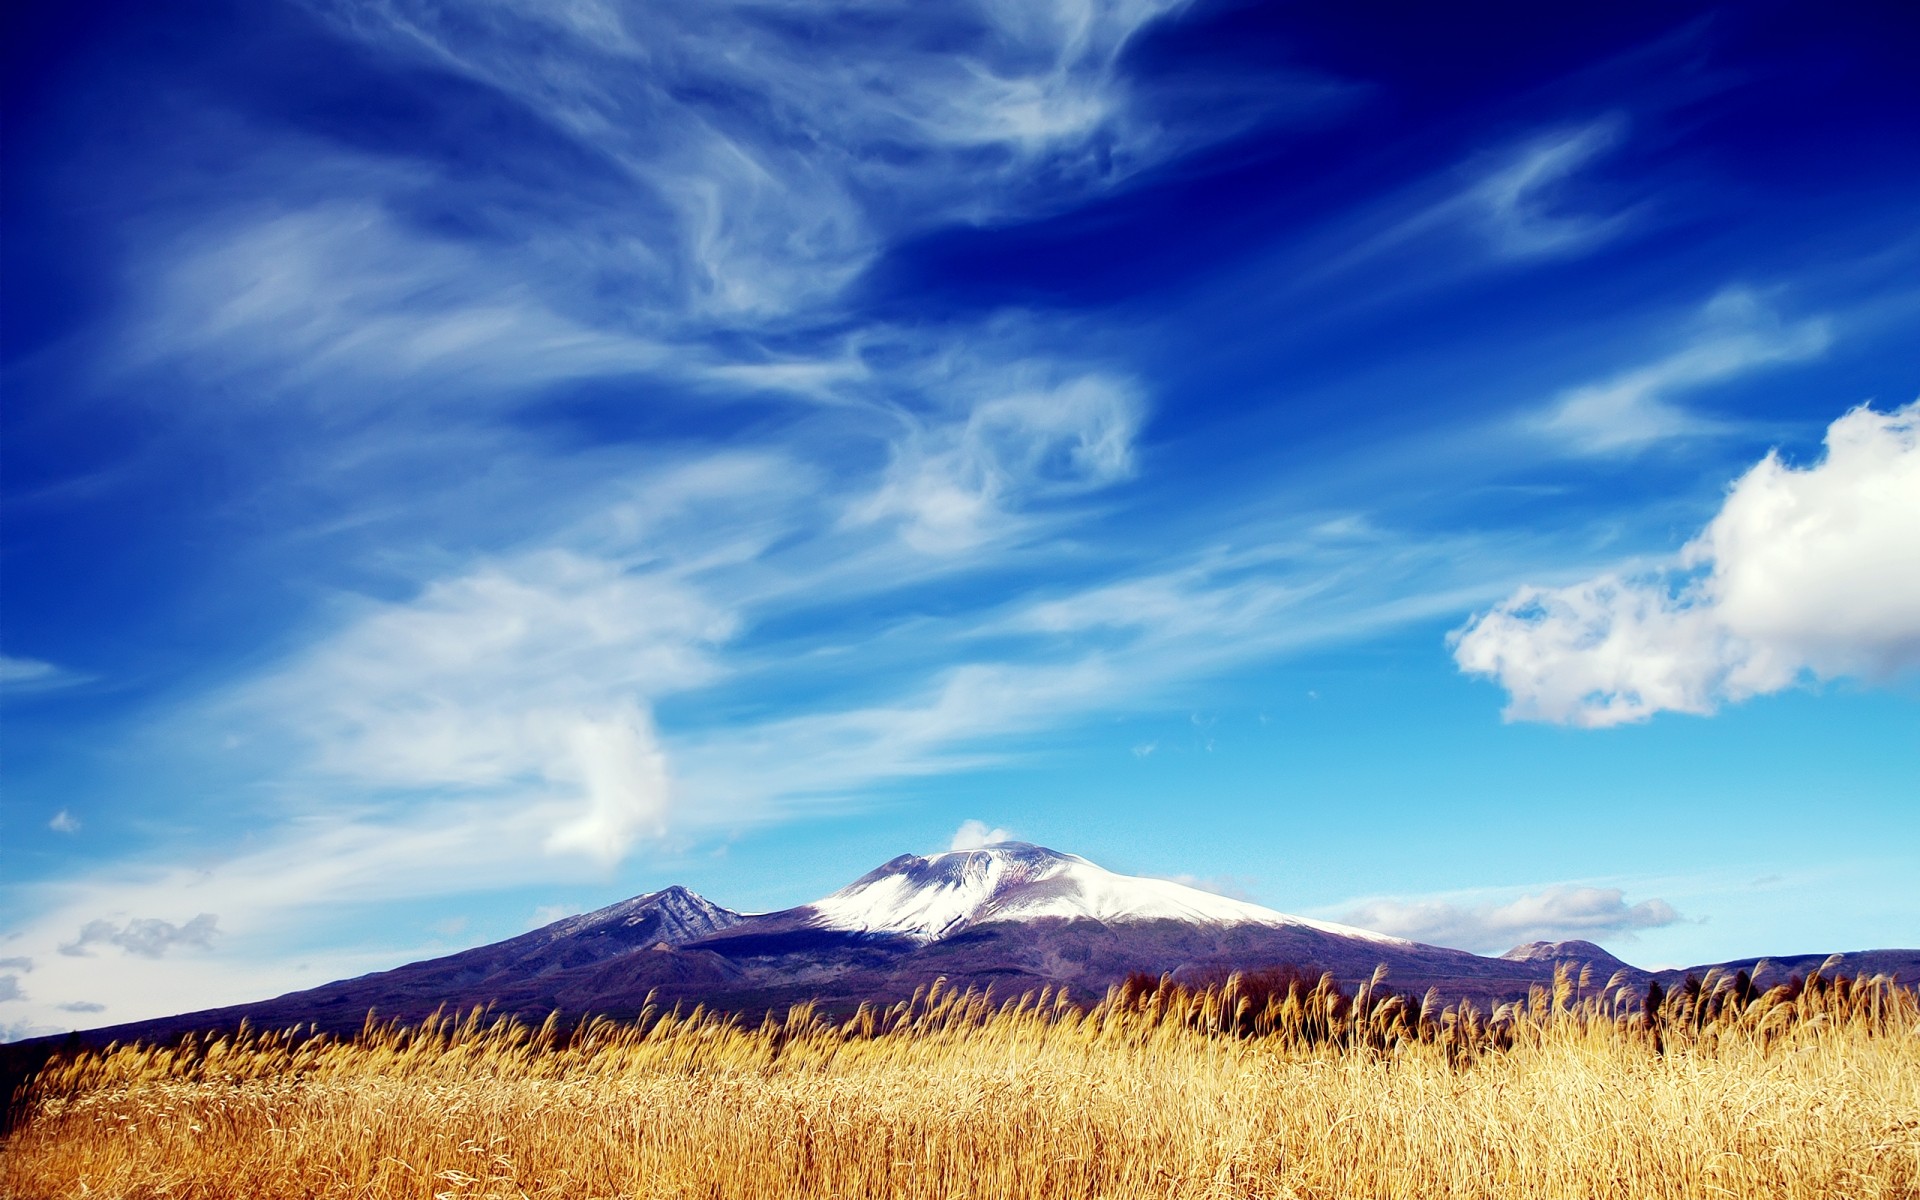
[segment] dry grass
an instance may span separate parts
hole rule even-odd
[[[165,1048],[123,1047],[50,1064],[36,1083],[26,1118],[0,1149],[0,1195],[12,1197],[1216,1197],[1912,1197],[1920,1193],[1920,1004],[1885,980],[1748,990],[1742,980],[1709,979],[1698,994],[1670,997],[1651,1021],[1623,991],[1575,1003],[1573,979],[1487,1016],[1369,993],[1344,998],[1329,984],[1270,987],[1239,980],[1202,992],[1136,983],[1087,1010],[1047,997],[999,1008],[974,995],[934,995],[834,1026],[805,1007],[755,1028],[695,1012],[565,1030],[466,1020],[369,1029],[356,1040],[255,1033]]]

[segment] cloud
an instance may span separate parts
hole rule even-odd
[[[1628,906],[1622,889],[1569,885],[1556,885],[1508,900],[1465,904],[1448,899],[1372,900],[1349,908],[1339,919],[1348,924],[1425,943],[1485,953],[1503,951],[1515,945],[1536,940],[1553,941],[1621,935],[1678,923],[1682,918],[1667,901],[1655,898]]]
[[[1414,278],[1433,279],[1433,272],[1408,272],[1404,255],[1470,240],[1475,246],[1473,267],[1578,255],[1624,234],[1644,213],[1644,204],[1621,206],[1589,177],[1593,166],[1625,141],[1627,125],[1623,117],[1607,116],[1580,124],[1546,128],[1519,145],[1510,144],[1473,156],[1435,178],[1423,181],[1351,226],[1341,238],[1353,247],[1319,268],[1323,272],[1341,272],[1368,263],[1392,262],[1396,277],[1380,284],[1391,292],[1405,289]]]
[[[99,1013],[106,1010],[106,1005],[97,1002],[87,1001],[74,1001],[60,1004],[56,1006],[60,1011],[72,1013],[87,1014]]]
[[[1214,894],[1251,903],[1258,903],[1249,888],[1250,880],[1231,875],[1201,876],[1188,873],[1151,876]]]
[[[443,398],[469,406],[481,397],[558,380],[634,372],[658,365],[667,353],[658,342],[631,332],[599,329],[561,312],[556,301],[501,271],[498,261],[475,248],[418,234],[365,200],[340,200],[288,213],[236,213],[167,247],[149,268],[157,281],[120,353],[127,367],[178,360],[195,373],[245,378],[259,397],[304,394],[326,383],[328,404],[360,406],[443,399],[420,385],[435,380],[450,386]]]
[[[91,947],[102,945],[116,946],[129,953],[148,958],[159,958],[176,948],[210,949],[218,932],[216,914],[202,913],[180,925],[156,918],[134,918],[121,925],[105,918],[93,920],[84,925],[75,940],[60,946],[61,954],[78,957],[89,955]]]
[[[53,831],[68,834],[77,833],[81,827],[81,822],[71,814],[69,810],[62,808],[48,821],[48,828]]]
[[[650,718],[636,706],[611,719],[579,721],[567,734],[570,759],[586,798],[586,811],[555,829],[545,843],[550,852],[575,852],[609,865],[623,857],[638,837],[664,835],[670,790],[665,756],[658,745]]]
[[[985,822],[975,819],[968,819],[961,824],[952,836],[949,846],[949,851],[961,851],[979,849],[1014,840],[1013,834],[1005,828],[989,827]]]
[[[31,957],[16,956],[14,957],[0,958],[0,971],[16,971],[24,973],[31,973],[34,968],[34,963]]]
[[[1735,288],[1722,292],[1705,306],[1687,343],[1669,355],[1606,380],[1577,387],[1559,396],[1545,412],[1529,419],[1529,428],[1577,453],[1591,455],[1629,453],[1663,440],[1723,432],[1727,426],[1677,405],[1676,396],[1762,368],[1820,356],[1832,342],[1828,322],[1819,318],[1786,321],[1749,290]]]
[[[1633,208],[1608,212],[1582,210],[1573,182],[1583,169],[1625,139],[1625,121],[1609,116],[1575,128],[1557,130],[1537,138],[1488,173],[1461,197],[1466,208],[1477,216],[1495,250],[1507,257],[1533,257],[1577,253],[1615,236],[1635,217]]]
[[[1139,30],[1176,6],[1170,3],[983,5],[908,22],[852,9],[848,20],[798,23],[756,4],[553,5],[505,0],[484,4],[484,19],[423,0],[346,4],[315,2],[346,34],[401,62],[458,74],[537,116],[547,137],[572,140],[604,166],[595,187],[620,193],[618,204],[561,203],[577,246],[554,255],[556,267],[592,264],[592,273],[647,304],[729,323],[768,319],[822,304],[871,261],[888,238],[932,225],[993,219],[1114,185],[1193,141],[1134,115],[1119,58]],[[518,208],[540,203],[523,188],[513,192]]]
[[[0,975],[0,1002],[7,1002],[24,1000],[25,996],[19,985],[19,980],[17,976],[9,974]]]
[[[235,707],[274,714],[313,747],[318,771],[382,786],[501,794],[551,814],[546,849],[617,862],[640,837],[660,835],[668,821],[669,775],[648,708],[650,699],[708,682],[720,674],[709,650],[732,634],[735,620],[670,571],[626,568],[616,560],[553,550],[504,559],[430,585],[410,602],[374,606],[274,677],[246,690]]]
[[[1492,677],[1509,692],[1506,718],[1600,727],[1646,719],[1663,710],[1709,715],[1722,704],[1781,690],[1806,677],[1883,679],[1920,663],[1920,539],[1914,536],[1912,513],[1920,512],[1920,401],[1886,414],[1857,407],[1828,427],[1825,457],[1804,469],[1790,466],[1775,451],[1735,482],[1714,520],[1682,550],[1675,568],[1643,578],[1609,574],[1559,588],[1524,587],[1450,636],[1455,660],[1465,673]]]
[[[91,677],[43,660],[0,654],[0,692],[19,694],[36,693],[64,688],[89,681]]]
[[[1158,639],[1240,633],[1258,636],[1285,610],[1305,598],[1307,590],[1264,574],[1222,569],[1219,564],[1203,562],[1184,568],[1090,587],[1068,596],[1033,603],[1014,616],[1008,627],[1040,633],[1063,634],[1125,631]]]
[[[855,524],[896,521],[907,543],[930,554],[967,550],[1009,528],[1015,510],[1033,503],[1075,496],[1126,479],[1134,470],[1134,441],[1144,408],[1130,383],[1110,375],[1085,375],[1054,386],[1026,386],[979,401],[959,420],[916,426],[894,445],[892,462],[879,489],[855,505],[849,516]]]

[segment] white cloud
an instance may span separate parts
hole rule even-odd
[[[1720,432],[1726,426],[1676,404],[1676,396],[1765,367],[1820,356],[1832,341],[1828,323],[1821,319],[1785,320],[1749,290],[1735,288],[1722,292],[1706,305],[1686,344],[1662,358],[1603,381],[1574,388],[1557,397],[1545,413],[1529,419],[1530,428],[1582,455],[1632,452],[1662,440]]]
[[[216,914],[202,913],[179,925],[157,918],[131,918],[122,925],[104,917],[87,922],[74,940],[59,946],[60,953],[71,956],[87,956],[95,946],[109,945],[146,958],[158,958],[179,947],[210,949],[218,932]]]
[[[1005,530],[1014,519],[1014,511],[1033,502],[1073,496],[1125,479],[1133,472],[1133,441],[1141,421],[1143,406],[1129,383],[1111,376],[1085,375],[1054,386],[1023,386],[974,404],[960,420],[917,426],[895,444],[892,462],[879,489],[855,505],[849,516],[857,524],[897,520],[907,543],[930,554],[967,550]]]
[[[1828,427],[1825,457],[1808,467],[1794,468],[1774,452],[1736,481],[1712,522],[1682,550],[1674,569],[1648,577],[1602,576],[1560,588],[1525,587],[1451,636],[1455,660],[1464,672],[1492,677],[1510,693],[1506,718],[1599,727],[1646,719],[1661,710],[1706,714],[1725,703],[1780,690],[1807,676],[1882,679],[1920,663],[1920,543],[1914,514],[1920,513],[1920,401],[1886,414],[1857,407]]]
[[[1507,257],[1530,257],[1578,252],[1614,236],[1637,215],[1633,209],[1610,212],[1584,211],[1568,197],[1570,181],[1604,153],[1614,148],[1624,137],[1625,123],[1609,116],[1576,128],[1553,131],[1536,139],[1486,175],[1465,194],[1464,201],[1478,215],[1494,248]]]
[[[81,823],[68,809],[62,808],[48,821],[48,828],[56,832],[69,834],[77,832],[81,827]]]
[[[1484,953],[1500,952],[1525,942],[1600,938],[1671,925],[1683,919],[1668,902],[1656,898],[1629,905],[1622,889],[1561,884],[1506,900],[1466,902],[1445,898],[1419,899],[1380,899],[1359,903],[1338,918],[1345,923],[1422,942]]]
[[[798,26],[756,3],[696,3],[614,7],[501,0],[457,9],[413,0],[348,5],[319,0],[313,5],[377,51],[459,73],[523,106],[616,166],[631,197],[592,214],[572,213],[601,271],[634,277],[653,300],[716,320],[762,319],[818,304],[831,297],[876,254],[886,237],[928,225],[992,218],[1037,202],[1035,178],[1066,191],[1097,189],[1127,178],[1180,144],[1155,122],[1134,119],[1119,58],[1137,31],[1178,4],[983,4],[940,17],[941,37],[925,38],[925,24],[880,19],[857,5],[851,20]],[[823,43],[821,30],[848,34]]]
[[[959,826],[950,840],[949,851],[959,851],[979,849],[1013,840],[1014,836],[1008,829],[997,827],[989,827],[985,822],[975,819],[968,819]]]
[[[328,773],[382,786],[492,793],[551,815],[547,849],[616,862],[641,837],[663,833],[668,817],[668,770],[647,708],[652,698],[709,682],[720,673],[710,650],[731,635],[736,621],[671,572],[627,568],[612,560],[549,550],[506,559],[430,585],[412,602],[374,607],[276,676],[246,691],[241,706],[273,714],[315,746],[317,767]]]
[[[1150,876],[1229,898],[1257,904],[1257,900],[1250,890],[1251,881],[1242,877],[1229,875],[1201,876],[1188,873]]]
[[[1353,247],[1319,269],[1335,273],[1434,243],[1453,244],[1469,238],[1478,248],[1473,266],[1569,256],[1587,252],[1627,232],[1643,214],[1644,204],[1619,205],[1589,178],[1596,163],[1625,140],[1626,121],[1609,115],[1578,125],[1546,128],[1519,145],[1509,144],[1478,154],[1437,177],[1421,183],[1343,231],[1339,239]],[[1405,288],[1407,279],[1385,282],[1388,289]],[[1423,275],[1400,269],[1397,276]]]
[[[618,861],[641,835],[664,836],[670,789],[665,755],[658,746],[650,719],[636,707],[609,720],[580,722],[568,735],[569,749],[586,796],[586,812],[555,829],[545,843],[549,851],[580,853],[608,864]]]
[[[0,654],[0,691],[19,693],[39,692],[62,688],[85,682],[91,678],[43,660]]]
[[[1158,639],[1181,637],[1268,633],[1282,612],[1306,598],[1310,590],[1275,578],[1220,570],[1218,564],[1202,562],[1189,568],[1095,586],[1065,597],[1033,603],[1013,617],[1008,627],[1040,633],[1059,634],[1128,630]]]
[[[10,685],[35,683],[58,674],[60,670],[52,664],[39,660],[0,655],[0,684]]]
[[[372,203],[347,200],[288,213],[230,214],[214,228],[185,238],[150,268],[158,282],[123,353],[132,366],[179,359],[197,370],[247,378],[264,397],[332,382],[325,399],[333,405],[364,405],[440,398],[418,390],[424,380],[462,385],[448,393],[462,402],[562,379],[640,371],[660,364],[667,354],[658,342],[627,332],[602,330],[570,318],[487,256],[456,243],[431,239],[408,230]]]

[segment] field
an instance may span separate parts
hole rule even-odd
[[[1238,978],[1201,992],[1139,980],[1084,1008],[1045,994],[1002,1006],[982,996],[940,993],[834,1024],[805,1007],[754,1027],[703,1013],[651,1013],[636,1024],[530,1028],[471,1015],[406,1029],[372,1025],[354,1040],[255,1032],[168,1047],[118,1047],[49,1064],[0,1154],[0,1195],[11,1197],[1205,1197],[1910,1198],[1920,1194],[1920,1004],[1886,980],[1793,980],[1765,990],[1720,976],[1657,1002],[1566,976],[1528,1001],[1484,1014],[1366,988],[1349,997],[1325,981]]]

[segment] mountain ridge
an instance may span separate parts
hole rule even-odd
[[[1415,943],[1354,927],[1297,916],[1197,889],[1171,880],[1120,875],[1081,857],[1025,842],[1005,841],[982,847],[952,850],[932,855],[901,854],[823,898],[789,909],[748,918],[745,936],[764,936],[780,928],[903,937],[924,945],[984,924],[1055,918],[1095,920],[1106,924],[1174,920],[1206,925],[1249,924],[1311,928],[1335,935],[1406,947]]]
[[[1523,996],[1564,962],[1593,967],[1595,989],[1616,977],[1638,991],[1657,979],[1669,984],[1709,966],[1654,972],[1629,965],[1589,941],[1533,942],[1493,958],[1287,914],[1168,881],[1118,875],[1079,857],[1025,843],[1005,843],[971,850],[897,857],[815,902],[769,913],[739,914],[676,884],[493,943],[264,1000],[87,1030],[86,1040],[166,1037],[239,1024],[352,1033],[373,1010],[380,1018],[414,1022],[436,1010],[483,1008],[536,1021],[549,1015],[631,1017],[649,1002],[697,1004],[750,1017],[810,1000],[829,1013],[904,998],[937,978],[1008,998],[1050,986],[1090,1000],[1130,975],[1147,974],[1203,984],[1241,970],[1326,972],[1351,985],[1385,966],[1389,988],[1490,1004]],[[1882,950],[1843,955],[1838,969],[1920,977],[1920,950]],[[1826,957],[1809,955],[1725,964],[1726,969],[1811,971]]]

